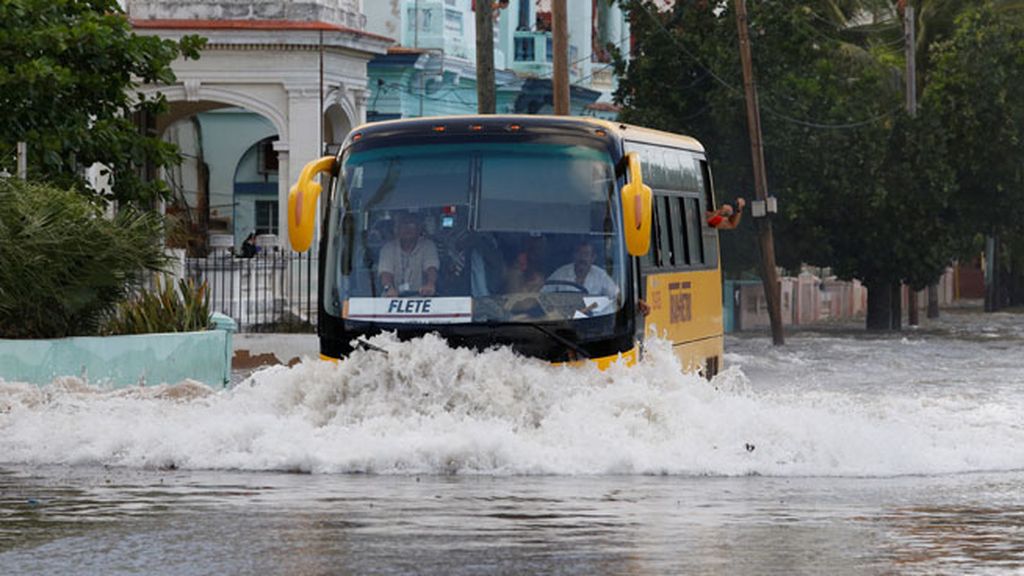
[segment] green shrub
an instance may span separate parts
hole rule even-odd
[[[101,209],[83,194],[40,183],[31,183],[9,178],[0,180],[0,338],[52,338],[96,334],[118,303],[124,300],[141,281],[146,270],[159,270],[166,263],[162,246],[162,220],[158,213],[121,210],[113,220],[104,217]]]
[[[132,334],[197,331],[210,328],[209,293],[206,283],[197,284],[192,280],[179,279],[176,290],[174,283],[169,281],[161,281],[158,276],[153,290],[144,290],[119,306],[116,314],[107,325],[106,332],[112,334]]]

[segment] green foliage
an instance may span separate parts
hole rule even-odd
[[[205,282],[198,284],[192,279],[179,279],[176,289],[173,282],[160,280],[159,275],[155,282],[155,288],[151,290],[144,290],[119,306],[116,314],[107,325],[105,332],[109,334],[134,334],[199,331],[208,329],[210,325],[209,298],[208,286]]]
[[[176,147],[140,130],[135,121],[151,118],[167,108],[163,97],[147,98],[132,90],[141,83],[171,84],[176,80],[169,64],[178,57],[197,58],[203,40],[188,35],[179,42],[135,34],[117,0],[5,0],[0,3],[0,110],[0,167],[13,172],[11,164],[15,143],[27,141],[30,178],[49,181],[61,187],[81,186],[83,170],[98,161],[113,171],[112,196],[120,202],[149,202],[166,194],[165,184],[146,177],[156,169],[179,161]]]
[[[891,32],[881,27],[876,42],[849,26],[849,19],[863,9],[887,13],[883,2],[818,0],[799,3],[748,1],[750,31],[761,114],[770,193],[778,197],[781,213],[774,221],[778,262],[792,269],[803,263],[832,267],[838,275],[871,283],[907,282],[919,287],[938,277],[949,260],[948,203],[954,189],[952,174],[945,162],[944,140],[935,124],[903,117],[900,72],[893,64]],[[630,14],[636,46],[628,61],[618,59],[619,73],[625,73],[615,97],[624,105],[623,120],[696,136],[708,149],[721,202],[754,193],[735,15],[731,4],[680,0],[669,11],[661,11],[650,1],[633,0],[622,3]],[[758,257],[753,225],[721,234],[725,266],[733,274],[755,267]]]
[[[925,110],[939,119],[944,126],[952,153],[949,158],[963,192],[954,205],[965,233],[980,232],[999,235],[1019,235],[1024,233],[1024,175],[1021,168],[1024,155],[1024,67],[1024,21],[1001,14],[991,2],[964,11],[957,21],[957,28],[949,40],[936,46],[932,56],[933,67],[924,96]]]
[[[165,262],[161,245],[162,223],[159,214],[122,209],[113,220],[105,218],[100,208],[88,197],[75,190],[0,178],[0,338],[52,338],[95,334],[111,311],[140,282],[143,270],[159,270]]]
[[[986,295],[986,306],[994,310],[1007,303],[1024,302],[1024,180],[1024,75],[1024,10],[1009,11],[1008,2],[989,1],[977,4],[961,11],[947,40],[934,45],[930,58],[932,65],[924,93],[924,110],[943,124],[948,142],[949,160],[961,189],[951,206],[957,227],[956,236],[962,255],[969,257],[977,254],[979,233],[994,238],[998,245],[994,278]]]

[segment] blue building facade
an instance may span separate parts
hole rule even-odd
[[[368,66],[370,98],[367,107],[367,121],[414,117],[477,113],[474,0],[399,0],[395,2],[366,3],[365,8],[368,31],[393,37],[399,43],[386,54],[372,59]],[[502,113],[543,114],[552,112],[552,41],[549,0],[509,0],[495,3],[494,37],[495,47],[496,111]],[[628,54],[629,28],[622,12],[606,0],[575,0],[568,3],[570,96],[570,114],[590,115],[613,119],[616,114],[610,98],[615,86],[611,66],[611,47]]]

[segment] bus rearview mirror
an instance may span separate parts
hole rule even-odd
[[[651,235],[652,205],[652,193],[650,188],[643,183],[642,179],[640,158],[636,152],[630,152],[626,154],[629,177],[629,182],[623,186],[621,193],[623,220],[623,228],[627,250],[631,256],[643,256],[649,251]]]
[[[335,157],[327,156],[309,162],[303,168],[297,181],[290,189],[288,201],[288,225],[289,239],[293,250],[300,252],[308,250],[312,242],[316,220],[316,205],[322,190],[321,184],[314,180],[321,172],[333,172],[335,165]]]

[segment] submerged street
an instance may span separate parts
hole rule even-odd
[[[436,338],[403,345],[382,337],[373,341],[390,352],[361,351],[340,367],[318,362],[263,370],[227,392],[214,392],[194,384],[110,393],[65,380],[43,389],[9,383],[0,385],[0,561],[9,573],[199,574],[204,573],[590,573],[854,574],[1017,573],[1024,568],[1024,373],[1020,368],[1024,329],[1017,314],[953,310],[923,328],[891,336],[867,334],[855,326],[792,333],[787,347],[775,349],[762,334],[728,338],[725,371],[712,382],[679,374],[665,345],[656,343],[641,367],[601,372],[548,366],[501,350],[478,354],[449,349]]]

